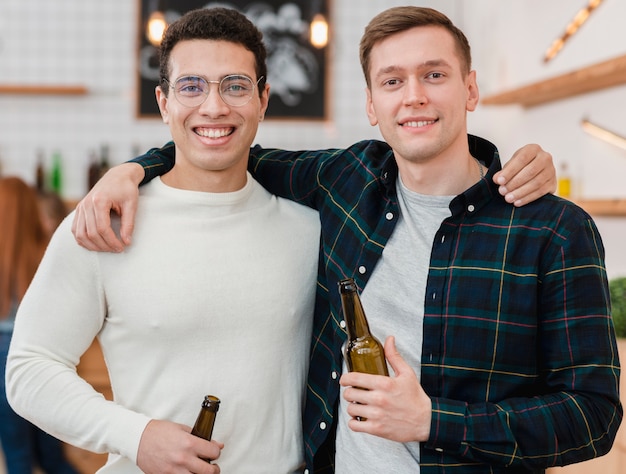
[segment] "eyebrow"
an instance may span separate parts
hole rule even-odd
[[[434,67],[443,67],[452,68],[452,65],[447,61],[443,59],[432,59],[434,60],[429,60],[422,63],[418,66],[418,69],[422,69]],[[402,66],[396,65],[390,65],[379,70],[375,77],[379,77],[383,75],[405,70],[407,68]]]

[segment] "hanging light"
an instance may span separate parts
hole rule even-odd
[[[167,27],[167,23],[164,16],[163,12],[159,11],[153,11],[150,15],[147,22],[146,27],[146,36],[149,42],[154,46],[158,47],[162,41],[163,35]]]
[[[582,25],[586,22],[593,11],[601,4],[603,0],[589,0],[588,5],[584,8],[578,11],[578,12],[574,18],[568,25],[564,33],[559,38],[555,39],[551,46],[549,47],[544,56],[544,62],[550,61],[563,47],[566,41],[574,35]]]
[[[320,14],[315,14],[310,26],[310,41],[312,45],[316,48],[320,49],[325,47],[328,43],[328,23],[324,15]]]

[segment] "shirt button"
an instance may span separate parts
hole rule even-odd
[[[305,469],[304,472],[304,474],[309,474],[310,471],[307,469]]]
[[[359,266],[358,270],[360,274],[365,274],[366,272],[366,267],[364,266]]]
[[[331,374],[331,378],[334,380],[336,380],[338,376],[337,372],[336,371],[332,371]]]
[[[324,422],[321,422],[319,425],[320,429],[325,430],[327,426],[328,425]]]
[[[339,324],[341,328],[345,329],[346,325],[345,321],[343,320],[341,320]]]
[[[467,210],[470,212],[474,212],[475,208],[475,206],[470,204],[469,206],[468,204]]]
[[[443,448],[435,448],[435,451],[439,452],[443,452]]]
[[[393,219],[394,218],[394,214],[391,212],[387,212],[385,218],[389,221]]]

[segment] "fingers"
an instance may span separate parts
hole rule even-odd
[[[80,245],[91,250],[113,252],[122,252],[125,246],[114,232],[111,226],[111,203],[100,198],[98,194],[94,194],[91,198],[88,196],[79,203],[78,207],[83,207],[82,216],[82,220],[76,223],[76,230],[75,237]]]
[[[132,200],[124,203],[121,210],[121,221],[120,236],[124,245],[127,246],[131,244],[132,236],[134,229],[134,225],[137,208],[138,200]]]
[[[113,245],[109,244],[103,237],[98,230],[98,226],[96,218],[92,211],[94,207],[87,207],[85,204],[86,197],[77,205],[74,219],[72,225],[72,232],[79,245],[89,250],[96,251],[113,251],[120,252],[123,248],[122,244],[119,240],[116,244],[117,237],[113,234],[113,236],[105,234],[108,240],[112,241]],[[104,225],[110,225],[110,213],[107,213],[104,219],[109,223]]]
[[[134,221],[137,209],[138,194],[138,186],[144,175],[143,168],[136,163],[124,163],[109,170],[98,182],[78,205],[72,227],[72,232],[80,245],[90,250],[114,252],[120,252],[131,243],[131,238],[134,228]],[[121,215],[121,221],[120,236],[116,235],[111,226],[111,211]]]
[[[212,461],[208,463],[206,459],[215,460],[219,458],[223,444],[215,441],[208,441],[190,434],[190,427],[162,420],[151,420],[147,425],[142,435],[137,454],[137,464],[140,469],[147,474],[161,474],[165,472],[192,472],[198,474],[213,474],[221,472],[219,466]]]
[[[494,176],[494,182],[500,184],[499,191],[505,198],[505,200],[519,207],[535,200],[548,193],[553,193],[556,189],[556,173],[551,154],[543,150],[537,145],[528,145],[516,151],[511,160],[504,165],[503,169]]]

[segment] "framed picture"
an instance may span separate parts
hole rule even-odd
[[[154,91],[159,79],[158,46],[149,41],[147,32],[150,18],[157,13],[168,25],[191,9],[219,6],[234,8],[245,14],[262,32],[267,51],[268,82],[270,86],[270,103],[265,119],[290,119],[323,120],[327,118],[328,89],[327,84],[327,47],[324,43],[313,45],[311,33],[313,20],[324,19],[327,32],[329,19],[329,0],[231,0],[224,2],[214,2],[203,0],[140,0],[140,11],[137,94],[137,115],[141,118],[160,117]]]

